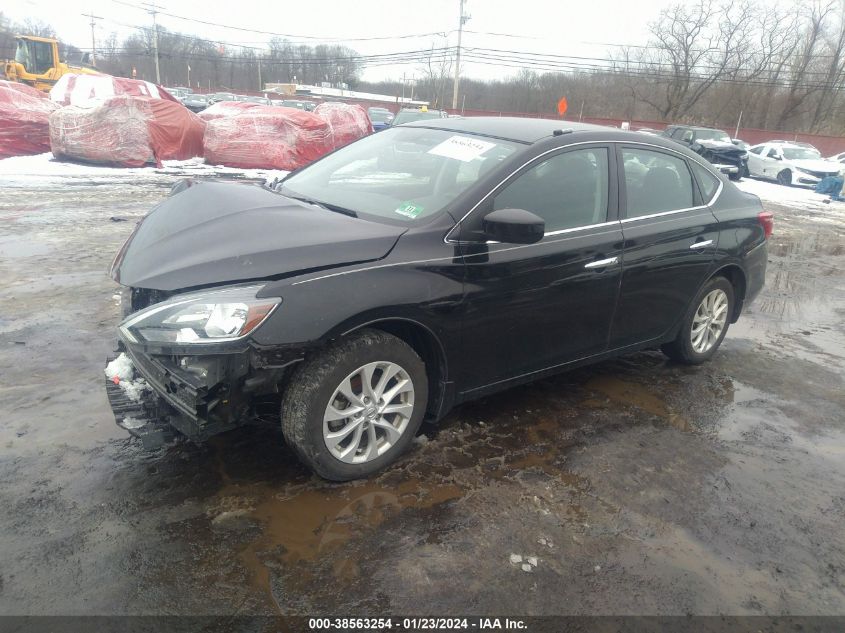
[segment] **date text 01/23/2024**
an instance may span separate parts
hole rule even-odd
[[[417,617],[415,618],[311,618],[308,622],[309,630],[393,630],[425,630],[429,631],[458,630],[527,630],[525,622],[519,619],[499,618],[453,618]]]

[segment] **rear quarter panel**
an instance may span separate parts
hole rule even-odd
[[[723,191],[712,207],[713,213],[720,222],[720,234],[716,256],[714,260],[714,272],[729,265],[737,265],[743,270],[746,284],[745,295],[742,308],[755,298],[764,285],[767,259],[766,239],[763,228],[758,219],[758,214],[764,210],[760,199],[755,195],[743,192],[726,178],[720,175],[723,185]]]

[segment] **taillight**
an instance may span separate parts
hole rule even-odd
[[[758,212],[758,220],[764,231],[764,235],[767,240],[772,234],[773,232],[773,213],[765,211]]]

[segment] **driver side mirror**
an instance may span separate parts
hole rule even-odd
[[[545,230],[545,223],[543,219],[531,212],[521,209],[508,208],[494,211],[483,218],[482,228],[484,235],[488,238],[502,243],[525,244],[534,244],[543,238]]]

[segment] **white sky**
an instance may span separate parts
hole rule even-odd
[[[467,0],[466,11],[472,17],[464,28],[474,31],[522,36],[517,38],[464,32],[463,46],[515,50],[526,52],[594,57],[606,57],[611,44],[644,44],[647,38],[647,25],[670,0],[583,0],[579,2],[556,0]],[[170,13],[238,27],[326,38],[359,38],[453,31],[457,29],[460,0],[268,0],[158,0],[159,7]],[[82,48],[91,48],[89,19],[80,14],[92,12],[102,18],[96,28],[98,42],[115,31],[120,39],[134,31],[132,25],[149,26],[152,20],[146,12],[111,0],[7,0],[0,11],[17,23],[30,17],[51,24],[62,39]],[[189,22],[158,14],[159,24],[172,30],[214,40],[260,46],[272,37]],[[443,37],[341,42],[364,54],[378,54],[445,46]],[[393,79],[421,74],[417,64],[373,67],[365,70],[363,78],[367,80]],[[462,64],[462,76],[489,80],[514,74],[519,70],[466,62]],[[450,33],[448,45],[456,44],[457,33]],[[124,0],[130,4],[141,6],[133,0]]]

